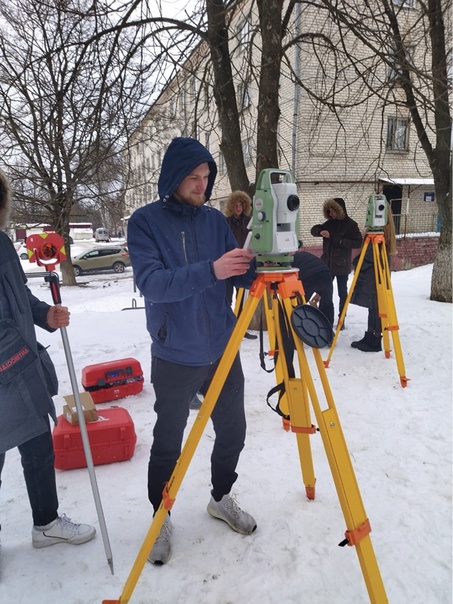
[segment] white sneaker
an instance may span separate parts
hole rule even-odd
[[[158,565],[163,565],[170,559],[172,551],[172,543],[173,527],[168,513],[162,526],[151,551],[148,557],[149,562]]]
[[[244,534],[251,534],[257,527],[256,522],[252,516],[241,509],[234,498],[233,498],[228,494],[223,496],[221,500],[218,503],[212,496],[207,508],[208,513],[214,517],[224,521],[235,531]]]
[[[46,526],[33,526],[32,533],[32,545],[36,548],[41,548],[60,543],[67,543],[75,545],[84,543],[92,539],[95,535],[96,531],[94,527],[89,525],[73,523],[67,516],[63,514]]]

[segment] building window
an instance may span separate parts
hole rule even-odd
[[[176,116],[177,110],[177,97],[175,96],[173,96],[170,102],[170,116],[173,120]]]
[[[180,111],[185,115],[186,113],[186,92],[185,85],[184,82],[180,89],[179,100]]]
[[[245,19],[239,23],[237,31],[237,53],[238,55],[246,52],[250,41],[250,23]]]
[[[450,88],[453,86],[453,50],[450,50],[447,56],[447,74],[448,84]]]
[[[241,82],[238,87],[238,96],[239,94],[238,102],[238,106],[241,111],[246,109],[251,106],[251,98],[249,92],[249,85],[245,82]]]
[[[415,0],[393,0],[393,4],[396,6],[397,6],[405,8],[414,8],[415,6]]]
[[[405,48],[405,59],[406,65],[401,65],[397,62],[396,51],[395,49],[391,49],[389,57],[388,80],[395,83],[400,84],[402,79],[401,74],[401,70],[405,67],[409,68],[409,72],[414,65],[413,58],[414,52],[414,48],[410,46]]]
[[[252,165],[252,151],[250,142],[248,139],[242,142],[242,147],[243,155],[245,166],[249,166]]]
[[[406,118],[388,117],[387,136],[386,151],[408,152],[408,146],[409,120]]]
[[[191,80],[191,84],[192,92],[193,96],[196,97],[198,92],[198,81],[196,77],[197,76],[193,76]]]
[[[226,165],[224,157],[222,153],[220,152],[219,151],[218,160],[218,166],[219,174],[224,175],[226,172]]]

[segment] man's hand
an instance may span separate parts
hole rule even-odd
[[[47,314],[46,320],[48,325],[51,329],[56,329],[69,326],[69,318],[70,314],[68,308],[64,306],[58,305],[54,305],[56,306],[51,306]]]
[[[249,249],[237,248],[226,253],[213,263],[215,275],[218,280],[223,280],[233,276],[245,274],[249,268],[250,263],[254,258],[253,254]]]
[[[330,232],[326,230],[322,230],[321,232],[320,230],[320,235],[325,238],[330,238]]]

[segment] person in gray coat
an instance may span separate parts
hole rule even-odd
[[[5,452],[14,447],[19,449],[33,519],[32,538],[32,547],[41,548],[59,543],[80,544],[94,538],[95,528],[89,525],[72,523],[65,515],[58,515],[59,504],[56,487],[53,444],[49,416],[56,422],[56,415],[52,397],[58,392],[58,381],[52,361],[45,348],[37,342],[35,325],[52,332],[69,324],[69,310],[61,305],[51,306],[35,297],[26,285],[27,280],[12,242],[4,231],[0,230],[0,476],[5,460]],[[0,169],[0,229],[5,228],[8,220],[11,202],[11,189],[6,175]]]

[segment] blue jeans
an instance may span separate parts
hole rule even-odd
[[[154,407],[157,417],[153,433],[153,438],[148,469],[148,497],[155,511],[160,507],[163,489],[171,475],[181,452],[183,437],[189,413],[189,404],[197,392],[206,393],[218,365],[197,367],[178,365],[153,356],[152,360],[151,379],[155,391],[156,399]],[[211,458],[211,471],[212,493],[215,499],[219,500],[223,495],[228,494],[237,478],[236,469],[240,454],[245,444],[246,424],[244,405],[244,378],[239,355],[237,355],[230,370],[211,416],[215,433],[215,440]]]
[[[54,464],[54,452],[50,424],[47,417],[48,431],[17,447],[21,456],[21,461],[33,519],[34,525],[41,526],[46,525],[58,517],[58,500]],[[5,459],[5,453],[0,453],[0,478]]]

